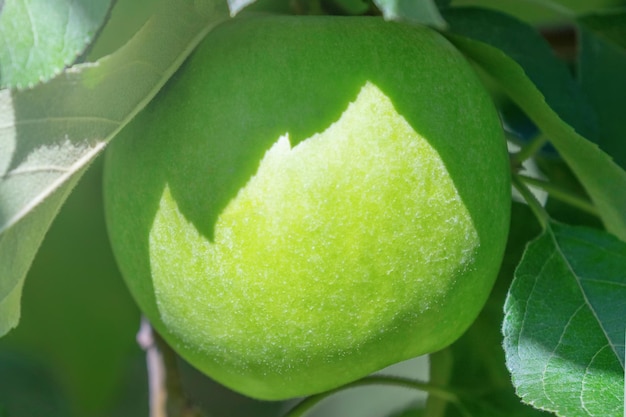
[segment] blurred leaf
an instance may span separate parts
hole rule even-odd
[[[523,400],[539,408],[555,412],[562,416],[622,416],[624,411],[624,337],[626,330],[626,244],[612,236],[597,230],[550,223],[543,235],[529,245],[518,268],[505,305],[505,319],[503,323],[504,343],[508,365],[518,394]]]
[[[578,134],[567,124],[547,105],[543,95],[526,75],[523,68],[515,61],[500,50],[482,42],[456,35],[448,34],[449,39],[464,53],[469,57],[506,92],[547,136],[582,184],[593,202],[607,230],[626,241],[626,172],[622,169],[606,154],[595,145]]]
[[[2,9],[0,16],[0,87],[19,88],[31,87],[47,80],[60,73],[64,67],[73,63],[79,54],[85,50],[104,21],[112,0],[36,0],[32,1],[16,0],[7,0]]]
[[[412,0],[373,0],[377,7],[382,11],[383,15],[386,20],[403,20],[431,26],[440,29],[445,29],[447,25],[439,12],[434,0],[422,0],[418,1]]]
[[[563,22],[571,21],[575,16],[596,10],[609,8],[624,4],[624,0],[533,0],[529,1],[477,0],[454,0],[453,6],[471,5],[483,7],[500,11],[514,16],[536,27],[548,27],[561,24]]]
[[[473,416],[524,417],[547,416],[547,414],[522,403],[515,393],[508,370],[505,365],[505,358],[502,343],[501,324],[504,317],[503,308],[505,298],[514,274],[514,270],[522,255],[527,242],[538,234],[541,230],[534,215],[526,205],[514,202],[512,209],[510,232],[503,261],[499,275],[491,295],[477,320],[459,340],[443,351],[431,355],[431,382],[450,387],[457,392],[463,393],[464,405]],[[456,407],[450,406],[431,396],[428,400],[426,416],[457,417],[462,416]]]
[[[601,148],[614,157],[617,163],[626,169],[626,125],[623,119],[626,106],[626,11],[617,13],[589,15],[580,19],[580,37],[579,78],[581,86],[594,108],[598,118],[599,134],[597,142]]]
[[[543,95],[548,105],[558,114],[561,119],[576,129],[579,134],[591,140],[597,136],[597,128],[593,111],[565,63],[559,60],[543,37],[531,26],[509,15],[486,9],[468,8],[450,8],[444,12],[444,17],[448,23],[451,32],[486,43],[501,50],[523,68],[526,75]]]
[[[403,410],[394,412],[388,415],[388,417],[424,417],[424,410],[418,406],[410,406]]]
[[[349,15],[360,15],[366,13],[370,7],[370,3],[366,0],[335,0],[334,3],[345,13]]]
[[[200,41],[214,26],[227,17],[226,5],[223,0],[196,2],[164,0],[151,19],[131,41],[115,53],[95,63],[76,66],[50,82],[27,91],[17,92],[0,91],[0,107],[3,120],[0,129],[0,314],[0,337],[16,325],[19,317],[19,306],[17,302],[25,274],[46,231],[63,201],[84,170],[112,137],[145,106]]]
[[[115,0],[105,26],[102,29],[94,41],[90,46],[86,57],[86,61],[93,62],[109,54],[113,53],[120,48],[132,38],[150,18],[154,13],[155,9],[161,0]]]
[[[453,0],[435,0],[435,3],[440,10],[445,8],[449,7],[452,1]]]
[[[558,184],[558,187],[571,195],[586,201],[587,197],[583,189],[578,180],[567,165],[562,159],[551,157],[546,152],[546,156],[540,155],[535,159],[540,170],[551,183]],[[598,217],[579,209],[579,208],[564,201],[549,196],[544,207],[552,220],[566,223],[570,225],[584,226],[601,229],[603,228],[602,222]]]
[[[594,34],[595,36],[600,37],[605,41],[613,43],[622,49],[626,49],[626,9],[622,9],[606,11],[601,13],[588,14],[577,19],[580,24],[586,29]]]
[[[24,355],[11,354],[0,352],[0,417],[19,417],[23,416],[34,417],[42,416],[49,417],[70,417],[70,407],[59,386],[58,382],[45,366]]]
[[[138,354],[139,350],[135,342],[135,335],[139,326],[139,313],[124,284],[113,257],[106,233],[102,199],[101,160],[98,160],[85,175],[65,204],[50,229],[28,275],[28,283],[25,288],[22,325],[0,342],[0,348],[18,350],[37,358],[51,370],[58,381],[62,383],[68,396],[80,411],[79,415],[85,416],[107,406],[121,384],[121,379],[129,361],[129,353]]]
[[[0,232],[0,337],[17,325],[20,315],[20,302],[25,275],[44,236],[59,208],[83,172],[82,168],[74,177],[69,179],[65,186],[52,195],[41,204],[33,208],[29,215],[24,218],[16,227],[12,227]],[[0,219],[3,214],[3,179],[0,179]],[[0,152],[2,149],[2,142],[0,142]]]

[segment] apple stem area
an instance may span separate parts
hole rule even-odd
[[[137,343],[146,353],[146,359],[149,387],[150,417],[203,417],[202,412],[194,406],[186,394],[183,387],[176,353],[154,329],[147,319],[143,316],[137,336]],[[322,401],[335,394],[345,390],[374,385],[394,387],[422,391],[446,403],[454,405],[462,417],[472,417],[471,413],[466,409],[459,395],[449,389],[427,382],[401,377],[377,375],[371,375],[332,390],[307,397],[298,403],[286,413],[283,417],[303,417]]]
[[[338,388],[312,396],[306,398],[292,408],[284,417],[303,417],[314,407],[323,400],[341,391],[345,390],[373,385],[384,386],[389,386],[426,392],[430,395],[447,403],[454,405],[462,417],[472,417],[472,415],[465,407],[459,395],[446,388],[433,384],[408,378],[391,376],[375,375],[371,375]]]
[[[174,351],[151,326],[148,320],[144,316],[137,336],[137,343],[146,353],[146,359],[149,387],[150,417],[202,417],[203,415],[197,408],[192,405],[185,393],[182,384],[177,359],[177,355]]]

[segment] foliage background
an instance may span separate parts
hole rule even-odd
[[[24,290],[20,325],[0,341],[0,416],[139,416],[148,414],[147,386],[144,354],[134,341],[141,316],[128,294],[114,262],[107,240],[102,210],[101,183],[101,161],[97,160],[86,173],[57,216],[40,249],[28,274]],[[455,356],[445,351],[431,357],[432,363],[442,364],[452,360],[464,364],[453,369],[456,375],[433,375],[467,385],[489,373],[492,380],[500,383],[499,401],[515,402],[509,376],[505,369],[499,327],[503,317],[502,308],[514,269],[522,255],[526,242],[536,236],[540,230],[535,218],[525,206],[516,203],[508,249],[501,275],[492,298],[474,327],[482,330],[468,332],[455,346]],[[202,404],[216,416],[278,416],[288,404],[254,401],[231,392],[207,379],[183,363],[184,381],[193,399]],[[321,416],[341,415],[380,416],[413,401],[424,401],[422,397],[383,388],[368,388],[349,393],[335,399],[317,412]],[[534,2],[486,0],[482,1],[457,0],[452,5],[476,4],[503,10],[541,27],[558,27],[560,14],[553,11],[560,3],[577,13],[626,3],[618,0],[563,0],[552,3],[552,7],[532,7]],[[150,14],[156,0],[129,1],[119,0],[112,12],[109,24],[117,29],[99,40],[82,59],[92,61],[117,49],[143,24]],[[598,220],[550,199],[548,208],[552,217],[566,220],[570,223],[598,226]],[[554,162],[554,152],[547,148],[541,155],[550,176],[568,180],[573,177],[565,166]],[[504,109],[510,111],[509,120],[518,132],[532,131],[533,127],[515,107],[503,101]],[[425,376],[429,363],[423,359],[398,366],[394,371],[414,377]],[[593,97],[600,79],[591,79],[587,87],[591,100],[606,101],[608,96]],[[612,152],[624,167],[624,145]],[[520,407],[520,415],[536,415],[525,407]],[[374,409],[371,404],[380,404],[388,409]],[[612,107],[620,108],[617,101]]]

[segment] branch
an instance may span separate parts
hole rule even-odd
[[[202,417],[203,413],[191,404],[184,392],[177,362],[177,355],[159,334],[155,332],[147,319],[142,317],[140,329],[137,335],[137,342],[146,353],[149,386],[150,410],[150,417]]]

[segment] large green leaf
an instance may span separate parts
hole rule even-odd
[[[626,330],[626,274],[626,244],[613,236],[597,230],[549,223],[543,235],[529,245],[519,266],[505,304],[505,318],[503,323],[504,343],[507,361],[518,394],[526,402],[566,417],[591,416],[622,417],[624,408],[624,338]]]
[[[547,136],[582,184],[592,200],[607,230],[626,241],[626,172],[622,169],[605,153],[599,149],[597,145],[587,140],[561,119],[557,113],[548,105],[542,93],[528,77],[522,66],[500,49],[479,41],[463,36],[448,34],[449,39],[470,58],[507,93]]]
[[[626,49],[626,9],[623,8],[615,10],[611,9],[607,11],[589,14],[582,16],[577,19],[580,24],[595,35],[602,38],[606,41],[614,44],[623,50]]]
[[[443,14],[448,23],[451,32],[486,43],[501,50],[522,67],[526,75],[534,84],[544,97],[548,105],[558,114],[560,118],[571,126],[580,134],[589,139],[595,139],[597,132],[593,111],[565,63],[557,58],[547,42],[534,28],[512,16],[491,10],[467,7],[465,8],[449,8]]]
[[[626,124],[623,119],[626,106],[626,11],[590,15],[579,18],[580,28],[580,51],[578,77],[583,90],[593,106],[598,118],[599,134],[597,142],[601,148],[615,158],[622,168],[626,168]]]
[[[8,353],[0,351],[0,394],[0,417],[27,416],[65,417],[71,416],[70,407],[67,400],[59,388],[53,376],[42,364],[34,361],[26,355],[21,356],[14,353]]]
[[[93,62],[105,56],[113,53],[119,49],[133,37],[152,16],[156,8],[162,0],[115,0],[114,6],[111,11],[106,23],[94,41],[89,47],[88,52],[84,54],[86,62]]]
[[[27,276],[28,283],[25,287],[21,323],[19,327],[0,340],[0,353],[17,351],[42,363],[61,384],[71,403],[81,416],[95,415],[95,411],[108,409],[118,391],[129,365],[129,352],[142,356],[134,337],[139,327],[139,311],[131,298],[117,269],[106,233],[102,191],[102,165],[100,157],[90,168],[67,200],[50,228]],[[22,396],[29,392],[22,386]]]
[[[0,126],[0,335],[4,334],[17,324],[19,317],[19,300],[25,274],[44,235],[60,206],[83,171],[114,135],[147,104],[204,36],[217,24],[229,16],[225,0],[198,2],[164,0],[160,5],[154,15],[130,42],[113,54],[94,63],[75,66],[50,82],[27,91],[0,92],[0,107],[3,120]]]
[[[36,84],[47,80],[58,74],[68,65],[74,62],[79,54],[87,47],[106,17],[112,0],[5,0],[0,17],[0,87],[20,88],[31,87]]]

